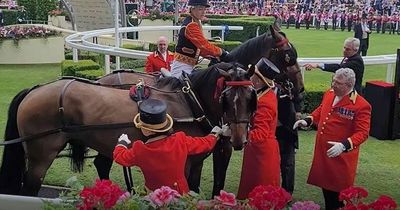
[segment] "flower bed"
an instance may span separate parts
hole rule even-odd
[[[168,187],[164,186],[152,192],[148,193],[136,189],[137,194],[131,195],[127,192],[122,191],[120,187],[108,180],[96,180],[95,185],[91,187],[83,187],[76,181],[70,183],[74,190],[67,194],[61,197],[64,202],[56,204],[47,203],[44,209],[79,209],[83,210],[96,209],[144,209],[201,209],[237,209],[244,210],[248,209],[267,210],[290,209],[288,204],[292,199],[291,195],[281,188],[272,186],[258,186],[251,191],[247,200],[237,200],[234,194],[223,191],[221,191],[219,196],[215,196],[213,200],[207,200],[204,195],[191,192],[185,195],[181,195],[176,191]],[[340,193],[340,199],[346,204],[341,210],[395,210],[397,206],[396,202],[391,198],[387,196],[382,196],[370,204],[363,203],[363,199],[368,196],[368,192],[364,188],[358,187],[350,187]],[[290,208],[294,210],[319,210],[320,206],[311,201],[297,201]]]
[[[0,55],[0,64],[24,64],[47,63],[60,63],[64,58],[64,39],[57,32],[46,29],[42,27],[2,27],[0,30]]]

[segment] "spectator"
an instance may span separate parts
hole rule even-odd
[[[190,7],[190,15],[184,19],[180,30],[178,36],[178,41],[175,52],[174,59],[171,69],[172,76],[179,78],[183,72],[191,74],[193,67],[197,64],[199,56],[204,56],[202,57],[211,56],[218,57],[222,60],[226,59],[227,52],[221,48],[218,47],[210,43],[204,36],[202,29],[201,20],[206,16],[204,16],[206,8],[210,7],[207,2],[207,0],[189,0],[188,4]]]
[[[355,86],[355,90],[360,94],[362,93],[362,81],[364,70],[364,63],[362,57],[357,53],[359,49],[360,43],[359,39],[355,38],[347,38],[344,43],[343,54],[344,58],[340,64],[335,64],[313,63],[309,63],[304,65],[306,70],[310,70],[314,68],[319,68],[324,71],[332,72],[336,72],[339,68],[350,68],[355,72],[356,78]]]
[[[3,13],[2,9],[0,9],[0,27],[4,26],[4,20]]]
[[[160,36],[157,42],[157,50],[154,52],[148,55],[147,58],[145,68],[145,72],[148,73],[160,73],[161,69],[163,68],[169,71],[170,71],[171,67],[171,64],[174,58],[174,56],[172,52],[168,51],[168,41],[166,37],[164,36]]]
[[[19,7],[17,14],[17,24],[21,24],[26,23],[26,11],[24,6],[20,6],[22,7]]]
[[[162,101],[154,99],[148,99],[139,104],[139,113],[134,118],[135,126],[141,130],[144,139],[136,140],[131,145],[131,141],[126,134],[122,134],[119,138],[113,153],[114,161],[121,165],[128,167],[131,166],[137,166],[142,170],[145,180],[145,186],[151,190],[154,190],[163,186],[168,186],[176,190],[181,194],[189,192],[189,187],[184,175],[184,171],[186,160],[188,155],[198,154],[210,151],[214,146],[220,134],[222,134],[222,129],[217,126],[212,129],[211,134],[204,137],[191,137],[182,132],[178,132],[174,134],[170,134],[170,130],[173,125],[173,119],[166,113],[167,105]]]
[[[267,185],[280,186],[280,165],[279,146],[275,136],[275,131],[277,124],[277,97],[275,93],[275,86],[273,80],[280,71],[269,60],[262,58],[257,64],[255,73],[251,78],[251,79],[258,94],[258,100],[256,112],[252,121],[252,126],[248,135],[248,143],[244,149],[242,169],[237,199],[243,199],[247,198],[249,193],[258,185]]]
[[[335,210],[343,206],[343,202],[339,202],[339,192],[354,185],[354,183],[358,162],[360,145],[367,140],[369,134],[371,113],[371,106],[365,99],[354,91],[355,77],[354,71],[348,68],[342,68],[335,72],[332,83],[332,89],[326,92],[319,107],[303,120],[299,120],[294,124],[293,128],[310,126],[312,124],[316,125],[318,129],[315,143],[314,156],[307,183],[321,187],[324,197],[326,210]]]
[[[371,32],[368,26],[367,21],[367,15],[363,13],[361,21],[357,21],[355,26],[354,29],[355,32],[354,37],[360,40],[360,46],[358,52],[358,54],[361,54],[362,56],[366,56],[369,45],[369,35]]]

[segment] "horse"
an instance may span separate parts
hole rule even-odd
[[[230,52],[227,59],[231,62],[238,62],[245,66],[256,64],[262,56],[268,58],[283,72],[275,79],[282,91],[290,97],[295,97],[304,90],[304,86],[299,66],[297,62],[297,52],[293,45],[290,44],[284,34],[280,30],[278,25],[275,23],[270,28],[270,33],[264,33],[263,35],[250,39]],[[218,195],[220,191],[224,188],[226,173],[232,152],[232,145],[227,141],[219,141],[213,152],[213,173],[214,171],[213,195]],[[144,74],[133,71],[122,71],[118,70],[97,80],[100,84],[107,85],[111,85],[115,87],[122,88],[130,87],[131,83],[136,83],[140,80],[146,80],[146,83],[151,85],[155,83],[157,79],[149,79],[149,75],[142,77]],[[101,155],[96,156],[94,163],[100,178],[108,179],[110,169],[113,161]],[[198,192],[200,180],[199,172],[201,172],[202,162],[198,165],[192,165],[188,181],[191,190]],[[279,109],[280,112],[284,112],[286,109]],[[242,148],[233,148],[239,150]]]
[[[140,130],[135,128],[132,119],[138,111],[137,103],[130,99],[128,90],[117,89],[69,78],[59,80],[46,84],[23,90],[15,96],[10,105],[5,135],[5,144],[2,163],[0,170],[0,193],[36,196],[40,188],[46,172],[59,152],[63,150],[70,143],[74,170],[82,171],[86,148],[91,148],[108,158],[112,158],[112,153],[120,133],[127,133],[131,139],[140,139],[141,135]],[[240,146],[246,139],[249,122],[256,108],[257,100],[255,89],[249,79],[254,72],[254,67],[249,70],[242,68],[238,65],[222,63],[190,75],[184,84],[174,78],[165,78],[151,88],[151,97],[166,101],[168,105],[168,113],[173,116],[175,121],[173,129],[184,131],[190,135],[199,135],[205,133],[198,124],[206,124],[217,125],[221,120],[230,125],[232,131],[231,144]],[[189,107],[197,104],[204,113],[197,113]],[[194,104],[185,99],[192,96],[197,99]],[[198,157],[204,159],[208,154]],[[189,118],[194,119],[188,123]]]

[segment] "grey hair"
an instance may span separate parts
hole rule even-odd
[[[340,68],[342,69],[338,69],[335,73],[335,77],[338,77],[345,78],[346,84],[349,86],[347,87],[353,88],[355,84],[355,74],[353,70],[349,68]]]
[[[349,44],[351,43],[353,47],[354,50],[357,51],[359,50],[360,42],[361,41],[357,38],[350,37],[348,38],[344,41],[344,45]]]

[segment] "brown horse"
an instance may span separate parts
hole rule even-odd
[[[276,82],[280,84],[279,86],[284,92],[295,97],[304,90],[304,86],[299,66],[297,62],[297,54],[296,50],[288,41],[284,34],[279,31],[279,26],[275,24],[270,27],[270,32],[254,38],[247,41],[230,52],[229,59],[233,62],[239,62],[243,65],[256,64],[261,57],[267,57],[283,72],[276,78]],[[219,141],[213,152],[213,166],[214,178],[213,195],[217,195],[224,186],[227,168],[229,163],[232,152],[232,145],[227,141]],[[104,76],[97,81],[101,84],[108,85],[120,88],[129,88],[131,84],[137,83],[140,79],[151,85],[157,81],[156,77],[133,71],[116,71],[111,74]],[[203,162],[197,162],[191,161],[192,164],[189,170],[188,179],[190,189],[198,192],[198,188],[200,183],[200,175]],[[112,160],[105,157],[100,154],[96,158],[94,162],[100,178],[104,178],[108,179],[112,163]],[[239,148],[234,146],[234,149],[239,150],[242,148],[242,143]]]
[[[139,139],[141,135],[140,130],[133,128],[132,118],[137,112],[137,104],[129,98],[128,90],[124,90],[100,86],[69,79],[62,79],[44,85],[21,91],[13,100],[10,105],[5,137],[6,141],[0,173],[0,193],[30,195],[37,195],[47,170],[60,151],[69,143],[72,148],[72,157],[75,164],[75,169],[82,170],[84,154],[88,146],[106,157],[111,158],[113,149],[120,133],[126,133],[133,139]],[[186,131],[189,135],[197,135],[205,133],[198,125],[207,120],[214,126],[222,120],[230,124],[233,134],[231,140],[233,145],[242,143],[247,137],[248,123],[255,110],[257,101],[255,91],[249,79],[254,70],[246,70],[232,64],[220,64],[220,65],[203,70],[189,76],[190,81],[183,86],[180,82],[175,79],[168,78],[159,82],[156,87],[152,87],[151,97],[165,100],[168,105],[168,111],[175,120],[174,129]],[[204,112],[204,116],[200,116],[193,123],[180,122],[194,117],[190,102],[186,101],[187,93],[191,91],[195,94]],[[215,88],[222,78],[223,83],[220,90]],[[222,70],[218,67],[223,67],[226,71]],[[6,144],[10,141],[14,144]]]

